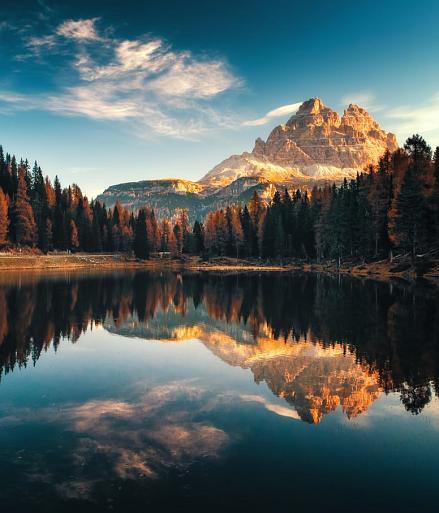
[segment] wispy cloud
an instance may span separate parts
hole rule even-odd
[[[95,25],[97,18],[91,19],[66,20],[57,27],[56,33],[61,36],[68,38],[79,40],[99,41],[101,38],[98,34]]]
[[[340,101],[341,105],[346,106],[350,104],[354,104],[359,106],[365,109],[370,112],[377,112],[382,111],[385,107],[377,103],[376,98],[374,94],[370,92],[363,91],[361,92],[355,92],[345,95]]]
[[[242,123],[243,126],[261,126],[269,123],[272,119],[282,117],[296,113],[300,106],[302,102],[297,103],[289,104],[278,107],[268,112],[262,117],[252,120],[247,120]]]
[[[64,57],[71,60],[72,74],[69,84],[58,90],[36,95],[24,95],[9,91],[0,91],[0,109],[40,109],[64,115],[84,116],[97,120],[128,122],[135,133],[142,137],[152,133],[180,138],[194,138],[204,132],[221,127],[233,127],[239,125],[232,115],[226,115],[214,109],[208,102],[221,94],[239,87],[242,81],[232,73],[224,59],[195,55],[188,51],[175,50],[162,39],[148,37],[130,40],[125,40],[108,36],[109,30],[99,31],[97,27],[98,18],[93,19],[65,20],[48,34],[29,38],[24,42],[28,53],[49,59],[56,49],[62,49]]]
[[[398,107],[390,110],[385,114],[393,125],[394,130],[404,138],[410,135],[414,132],[424,133],[439,130],[439,92],[434,95],[426,102],[420,105],[414,106],[407,105]]]
[[[45,52],[49,50],[54,49],[57,45],[57,41],[55,35],[48,35],[39,37],[35,36],[31,37],[27,40],[26,46],[29,51],[35,56],[39,57]],[[17,60],[26,60],[26,54],[22,54],[17,56]]]

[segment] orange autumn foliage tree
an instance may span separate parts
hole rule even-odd
[[[10,222],[8,216],[8,208],[9,204],[8,197],[0,187],[0,248],[8,243],[8,231]]]

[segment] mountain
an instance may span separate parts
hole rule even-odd
[[[386,150],[395,151],[398,145],[394,134],[385,132],[373,118],[361,107],[350,104],[341,117],[317,98],[312,98],[303,103],[298,110],[287,122],[273,129],[266,141],[257,138],[253,151],[231,156],[216,166],[197,182],[178,179],[149,180],[113,185],[96,198],[111,208],[118,201],[134,211],[145,205],[153,207],[159,217],[172,216],[176,208],[187,208],[191,219],[202,217],[210,210],[232,202],[246,202],[255,189],[263,198],[269,199],[277,188],[308,188],[334,182],[339,183],[345,178],[354,178],[357,172],[365,170],[371,164],[375,164]]]
[[[195,217],[203,212],[203,196],[204,186],[198,183],[180,179],[158,179],[124,183],[111,186],[98,196],[97,200],[105,204],[108,208],[113,208],[117,201],[131,210],[136,211],[143,206],[147,206],[153,208],[159,217],[172,217],[176,208],[184,208],[191,212]]]
[[[372,117],[362,108],[352,104],[348,106],[341,117],[334,111],[324,105],[320,99],[312,98],[302,104],[297,112],[287,122],[274,128],[265,142],[258,137],[251,153],[245,152],[240,155],[233,155],[209,171],[199,182],[207,187],[222,187],[244,176],[261,176],[277,184],[299,184],[323,180],[337,181],[354,176],[370,164],[375,164],[386,150],[395,151],[398,147],[395,135],[384,131]]]

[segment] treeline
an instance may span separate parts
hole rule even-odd
[[[200,251],[198,247],[189,244],[197,233],[197,225],[191,232],[186,211],[182,210],[178,212],[176,221],[172,224],[166,219],[159,224],[152,209],[142,209],[136,216],[118,202],[113,209],[108,209],[98,201],[89,201],[76,183],[63,189],[57,176],[52,184],[48,177],[44,177],[41,169],[36,162],[31,170],[28,160],[17,163],[16,157],[5,153],[0,145],[0,246],[35,247],[44,252],[52,250],[62,250],[96,252],[130,251],[134,250],[139,257],[147,258],[152,251],[168,251],[175,255],[184,252]]]
[[[415,135],[406,141],[404,148],[393,153],[385,152],[377,166],[371,166],[368,173],[361,173],[352,181],[345,180],[340,187],[328,185],[322,188],[315,187],[310,194],[298,190],[291,195],[286,189],[283,193],[276,192],[270,204],[265,206],[255,192],[249,204],[242,208],[238,206],[210,213],[207,217],[204,228],[204,244],[207,252],[219,255],[261,257],[265,258],[336,259],[352,258],[363,259],[390,255],[395,249],[412,254],[425,251],[439,243],[439,146],[432,157],[432,150],[421,136]]]
[[[53,249],[92,252],[133,251],[138,258],[148,258],[152,252],[167,252],[174,256],[184,253],[212,256],[313,259],[365,259],[391,255],[395,249],[415,256],[418,252],[424,252],[439,243],[439,146],[434,153],[422,137],[416,134],[406,141],[404,148],[392,153],[386,152],[377,165],[338,187],[329,185],[306,192],[276,192],[268,206],[255,192],[248,206],[234,205],[209,213],[203,224],[197,220],[191,228],[186,209],[177,210],[175,219],[158,221],[153,210],[145,207],[134,215],[118,203],[110,210],[97,201],[89,201],[76,184],[63,189],[57,177],[52,185],[36,162],[31,171],[27,161],[18,162],[0,148],[0,246],[13,245],[37,247],[45,252]]]

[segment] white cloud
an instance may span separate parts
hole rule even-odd
[[[64,94],[56,96],[50,96],[44,103],[45,108],[54,112],[64,113],[72,115],[83,115],[93,119],[110,120],[119,120],[138,117],[141,113],[138,108],[137,102],[133,99],[120,97],[112,89],[95,87],[88,87],[80,86],[67,89]],[[145,113],[145,107],[142,112]]]
[[[49,36],[35,37],[31,37],[28,42],[28,45],[35,48],[40,47],[52,47],[56,46],[56,38],[52,35],[47,35]]]
[[[394,130],[404,138],[416,132],[420,133],[431,132],[439,129],[439,91],[425,103],[417,106],[401,106],[390,110],[386,112],[386,116],[393,124]]]
[[[223,60],[195,56],[191,52],[174,50],[160,38],[125,40],[100,36],[96,28],[95,19],[68,20],[60,24],[53,34],[28,39],[26,48],[33,53],[41,55],[43,50],[57,46],[66,51],[66,38],[76,45],[68,46],[73,70],[69,85],[56,92],[49,92],[44,95],[19,95],[6,91],[0,91],[0,101],[17,109],[41,109],[66,115],[84,116],[97,120],[129,122],[136,135],[143,137],[153,133],[181,138],[193,138],[204,132],[221,127],[234,127],[239,124],[230,116],[221,114],[208,105],[207,101],[240,85],[240,81],[229,69]]]
[[[225,68],[223,63],[219,61],[213,62],[198,62],[193,60],[188,56],[184,56],[176,60],[167,72],[151,82],[150,89],[164,96],[189,96],[195,98],[205,98],[213,96],[223,92],[232,87],[236,83],[236,79]]]
[[[97,41],[101,39],[96,30],[95,25],[97,18],[91,19],[67,20],[60,24],[57,29],[56,33],[61,36],[77,40],[86,40]]]
[[[356,92],[345,95],[340,102],[344,107],[350,104],[354,104],[365,109],[370,112],[377,112],[383,110],[385,106],[377,104],[375,94],[368,92]]]
[[[275,118],[282,117],[296,113],[300,106],[302,102],[297,102],[299,103],[295,103],[281,106],[272,110],[267,113],[262,117],[257,119],[245,121],[241,124],[244,126],[259,126],[264,125],[271,121],[271,120]]]

